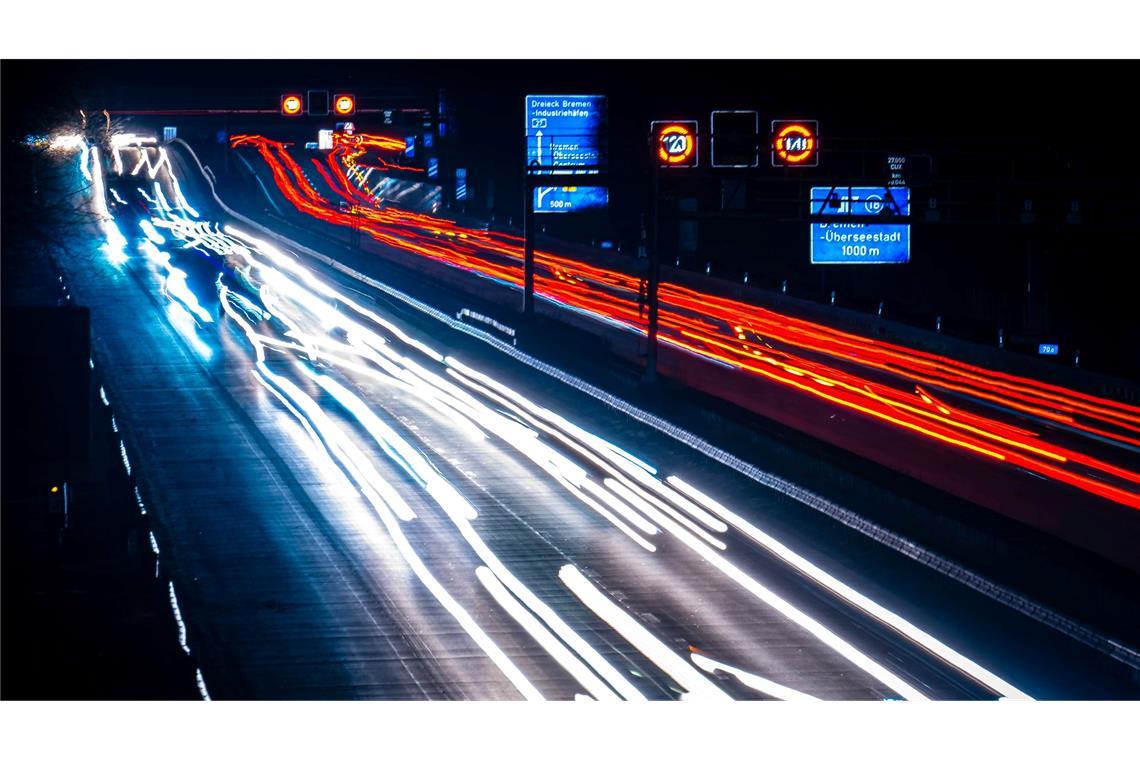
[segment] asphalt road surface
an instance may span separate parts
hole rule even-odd
[[[1055,696],[1073,679],[1110,690],[1120,686],[1100,657],[992,602],[831,527],[799,534],[765,524],[765,513],[780,497],[499,352],[451,324],[329,266],[277,232],[258,229],[225,213],[184,158],[154,146],[123,146],[117,158],[89,151],[82,157],[101,222],[89,255],[66,263],[78,301],[92,307],[95,351],[139,478],[159,521],[163,561],[171,564],[188,634],[213,698],[560,699],[940,699]],[[898,571],[922,580],[920,596],[891,592]],[[1033,683],[1051,693],[1034,695],[1018,676],[1037,671]]]

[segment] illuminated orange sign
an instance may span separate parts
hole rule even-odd
[[[772,166],[818,166],[818,123],[813,121],[773,121],[772,126]]]
[[[662,122],[658,121],[651,124],[654,141],[656,160],[660,166],[672,168],[687,168],[697,166],[698,162],[697,129],[697,121],[676,121]]]
[[[302,111],[303,101],[300,95],[292,94],[282,95],[281,104],[281,112],[285,115],[299,115]]]
[[[334,99],[334,110],[336,114],[344,116],[353,115],[355,112],[355,99],[353,95],[349,94],[337,94]]]

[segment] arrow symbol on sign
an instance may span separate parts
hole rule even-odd
[[[541,165],[542,151],[542,142],[543,132],[540,130],[536,132],[537,148],[537,160]]]

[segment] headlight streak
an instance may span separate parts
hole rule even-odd
[[[373,467],[368,458],[326,414],[312,398],[288,379],[272,372],[263,362],[256,367],[261,374],[288,397],[305,415],[319,432],[322,439],[336,458],[357,484],[361,491],[378,512],[390,513],[405,521],[415,520],[415,513],[402,497]]]
[[[169,165],[168,158],[165,148],[159,146],[156,150],[159,157],[157,162],[152,162],[150,158],[149,149],[145,147],[140,146],[137,151],[140,158],[131,172],[131,176],[137,176],[142,168],[145,166],[147,170],[147,177],[153,181],[156,177],[159,170],[165,165]]]
[[[612,478],[604,478],[604,484],[628,503],[632,505],[659,526],[666,527],[667,520],[659,509],[637,494]],[[670,518],[706,543],[722,551],[727,548],[725,543],[715,538],[686,518],[670,508],[666,506],[658,504],[662,509],[667,510]]]
[[[646,533],[657,534],[658,528],[625,505],[631,503],[652,520],[658,513],[658,509],[672,515],[706,541],[720,549],[726,548],[724,543],[714,538],[651,494],[643,492],[638,496],[633,495],[638,485],[625,477],[632,471],[634,479],[654,490],[669,491],[641,468],[633,466],[625,457],[615,456],[616,448],[596,436],[588,434],[549,411],[533,404],[500,384],[448,357],[449,374],[522,417],[612,476],[606,479],[608,485],[618,496],[599,488],[582,474],[573,484],[587,490]],[[543,423],[514,403],[458,373],[458,369],[518,401],[544,420],[564,429],[576,431],[584,440],[581,444],[558,430]],[[720,532],[727,530],[727,526],[690,505],[686,510],[701,516],[704,521]],[[680,504],[684,499],[671,499]],[[616,488],[609,483],[619,484]]]
[[[775,593],[664,515],[658,515],[658,522],[665,530],[678,538],[711,565],[719,570],[744,589],[797,625],[871,676],[907,699],[927,701],[927,697],[808,615]]]
[[[392,460],[435,500],[441,504],[446,503],[458,511],[462,519],[475,520],[478,515],[475,509],[464,499],[455,490],[422,455],[411,446],[388,425],[379,419],[360,399],[326,375],[314,373],[299,365],[302,370],[350,412],[387,455]]]
[[[727,525],[685,499],[680,498],[653,475],[656,469],[613,444],[577,426],[548,409],[540,406],[482,373],[477,372],[452,357],[446,357],[446,364],[457,373],[457,379],[468,378],[477,382],[462,380],[501,405],[512,409],[533,425],[539,427],[588,459],[620,482],[633,489],[639,485],[676,504],[710,529],[719,532],[726,532]],[[670,507],[651,495],[645,495],[646,501],[669,513],[676,514]]]
[[[148,241],[156,245],[161,245],[165,243],[165,239],[159,234],[150,220],[143,219],[139,221],[139,225]]]
[[[444,509],[460,528],[461,532],[482,559],[495,568],[494,574],[532,608],[538,611],[541,618],[571,644],[575,651],[613,683],[622,695],[629,699],[644,698],[630,683],[621,684],[621,675],[610,666],[522,584],[513,578],[466,522],[476,518],[476,512],[419,453],[409,446],[387,425],[378,419],[361,400],[327,376],[302,369],[351,413],[399,466],[407,471],[419,482],[426,484],[426,490]],[[517,428],[516,424],[498,417],[494,423],[487,421],[488,412],[476,413],[476,417],[499,435],[504,436],[504,426]],[[390,358],[414,369],[413,375],[431,375],[427,371],[395,354],[380,340],[380,348],[389,354]],[[314,410],[298,390],[286,393],[294,403],[300,405],[310,420],[314,419]],[[314,301],[307,301],[307,307],[318,316],[329,317]],[[253,329],[241,319],[243,331],[249,335]],[[348,327],[348,335],[357,335],[359,328]],[[287,283],[279,279],[277,287],[287,287]],[[533,445],[533,436],[527,435],[529,442]],[[436,382],[446,387],[437,377]]]
[[[543,696],[529,681],[516,666],[478,625],[465,608],[460,605],[429,571],[406,538],[392,509],[382,501],[369,499],[391,538],[405,561],[423,585],[452,616],[470,637],[499,669],[526,700],[544,700]],[[266,380],[271,382],[296,404],[325,441],[329,432],[336,429],[327,417],[311,399],[287,380],[271,372],[263,363],[259,363],[257,372]]]
[[[481,566],[476,571],[477,578],[500,606],[561,666],[568,672],[598,701],[619,701],[617,694],[608,687],[528,611],[511,594],[488,568]]]
[[[491,569],[484,569],[498,582],[515,594],[582,657],[602,674],[620,694],[630,699],[642,698],[641,694],[613,668],[529,589],[513,575],[485,543],[469,522],[477,518],[477,513],[467,500],[420,455],[396,434],[394,430],[378,419],[359,398],[325,375],[315,375],[314,379],[363,424],[365,428],[396,463],[426,485],[426,491],[451,519],[464,539],[477,555]],[[597,685],[582,679],[583,669],[578,661],[566,661],[561,649],[550,647],[550,640],[535,638],[585,687],[598,698]],[[532,622],[516,614],[503,599],[497,596],[496,600],[530,632],[534,632]],[[494,596],[495,588],[482,576],[481,581]]]
[[[1032,699],[1028,695],[918,628],[900,616],[888,610],[821,569],[745,519],[679,478],[671,475],[665,480],[686,495],[701,503],[770,553],[850,604],[885,624],[1000,695],[1013,699]]]
[[[49,146],[49,150],[67,151],[85,148],[86,142],[84,135],[80,134],[65,134],[54,136],[50,139]]]
[[[575,566],[568,564],[559,569],[559,578],[582,603],[617,632],[686,691],[685,698],[715,701],[731,701],[730,697],[651,633],[592,584]]]
[[[696,652],[692,652],[689,657],[696,665],[710,674],[714,674],[718,671],[724,672],[734,676],[743,684],[756,691],[784,701],[795,701],[818,702],[822,700],[804,693],[779,684],[755,674],[744,671],[714,660]]]
[[[89,164],[92,148],[84,144],[79,157],[79,167],[85,179],[90,182],[93,181],[91,170]]]
[[[167,263],[166,291],[180,302],[186,310],[206,324],[214,321],[212,315],[202,307],[194,293],[189,288],[187,284],[187,274],[182,270]]]
[[[824,639],[826,643],[838,648],[840,652],[877,677],[897,692],[915,698],[923,698],[920,694],[895,677],[835,636],[818,624],[760,586],[753,581],[755,585],[743,584],[746,588],[762,598],[768,597],[767,601],[775,601],[775,607],[805,627],[816,636]],[[713,538],[674,511],[673,516],[678,519],[674,523],[655,511],[651,513],[657,518],[658,522],[668,529],[673,525],[672,532],[676,533],[680,530],[676,523],[685,524],[706,542],[723,549],[725,544]],[[310,302],[311,307],[315,314],[321,315],[325,310]],[[539,462],[540,465],[549,470],[551,465],[547,462]],[[737,568],[730,565],[729,575]],[[631,492],[627,491],[621,495],[628,497]],[[644,506],[644,501],[634,506]],[[763,590],[757,594],[758,589]],[[556,479],[562,480],[557,475]]]
[[[327,361],[334,350],[346,355],[337,357],[334,363],[343,368],[364,373],[378,379],[376,370],[354,361],[351,357],[356,356],[380,366],[382,361],[386,361],[401,374],[403,381],[417,383],[424,395],[438,399],[448,399],[442,404],[457,411],[463,418],[467,418],[505,440],[512,439],[516,442],[515,446],[532,446],[536,443],[535,432],[496,411],[491,410],[469,394],[463,393],[464,400],[460,400],[456,394],[462,393],[459,387],[441,378],[393,350],[384,339],[347,317],[347,312],[334,310],[329,314],[327,304],[321,306],[311,295],[301,292],[299,285],[283,277],[282,272],[287,271],[318,293],[348,307],[351,311],[364,317],[431,360],[444,363],[449,376],[467,387],[471,387],[482,395],[487,395],[474,381],[463,377],[454,370],[457,366],[466,369],[422,343],[406,335],[394,325],[338,293],[318,280],[294,259],[257,239],[226,226],[224,232],[210,230],[205,224],[196,234],[202,237],[202,244],[224,255],[232,255],[237,248],[239,254],[250,259],[261,276],[271,270],[253,257],[254,251],[243,247],[226,238],[229,234],[252,245],[258,253],[272,259],[280,269],[276,275],[269,275],[267,279],[274,279],[276,288],[284,291],[297,290],[301,295],[297,299],[291,291],[287,297],[289,301],[299,304],[309,313],[332,324],[337,328],[345,330],[345,337],[348,347],[340,346],[327,337],[318,335],[309,337],[312,346],[309,351]],[[582,441],[581,446],[595,453],[595,459],[601,459],[616,472],[615,478],[623,478],[622,482],[626,488],[644,488],[650,491],[658,503],[665,500],[683,510],[710,529],[719,532],[727,531],[727,526],[721,518],[725,516],[702,501],[688,494],[679,493],[667,487],[652,476],[656,471],[647,463],[564,420],[560,430],[549,429],[558,424],[551,421],[551,413],[531,403],[527,408],[547,413],[541,418],[545,421],[544,432],[565,442],[572,438]],[[584,471],[559,454],[550,450],[553,456],[543,456],[544,468],[564,487],[573,487],[572,493],[579,491],[579,483],[586,482],[603,493],[607,493],[587,478]],[[242,295],[222,287],[222,306],[247,335],[256,352],[262,352],[259,358],[259,371],[264,370],[262,342],[272,339],[259,333],[234,310],[230,300],[241,298],[258,313],[266,313]],[[463,498],[453,491],[460,501],[441,505],[463,531],[463,526],[471,517],[462,513]],[[687,518],[673,510],[674,521],[666,518],[665,528],[669,532],[676,531],[679,523]],[[463,535],[474,548],[480,546],[486,549],[470,525],[465,525],[469,534]],[[488,562],[488,572],[493,573],[510,591],[518,595],[519,591],[504,581],[495,567]],[[175,219],[161,225],[168,230],[177,225],[180,229],[189,230],[188,224]],[[157,205],[165,211],[170,212],[169,206],[162,197],[161,188],[156,186]],[[297,350],[301,345],[277,341],[276,347],[286,352]],[[292,331],[295,340],[309,332],[294,320]],[[313,377],[328,392],[330,387],[318,379],[326,375],[315,375],[301,364],[302,371]],[[659,532],[657,527],[639,518],[653,533]],[[700,527],[688,520],[687,527],[703,532]],[[407,470],[409,466],[416,468],[405,459],[400,466]],[[586,502],[586,494],[578,492],[574,496]],[[291,414],[300,419],[305,415],[294,409]],[[702,537],[702,541],[719,541],[712,536]],[[281,401],[283,396],[267,385]],[[620,526],[621,522],[614,518],[609,522]],[[422,463],[435,472],[425,459]],[[383,356],[372,347],[377,344]],[[581,649],[574,648],[584,660]],[[384,448],[392,457],[393,449]],[[621,501],[610,496],[611,503]],[[626,507],[629,514],[638,515]],[[358,413],[356,418],[364,425]],[[297,393],[305,394],[294,386]],[[376,432],[369,430],[375,438]],[[631,537],[638,535],[630,531]],[[899,689],[887,684],[900,693]],[[263,290],[262,295],[270,295]],[[494,423],[490,418],[498,418]],[[266,384],[260,377],[259,382]]]
[[[193,316],[180,302],[171,300],[167,306],[169,321],[203,359],[209,361],[213,354],[213,349],[201,339],[197,332],[198,326]]]

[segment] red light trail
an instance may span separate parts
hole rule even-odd
[[[660,290],[660,338],[663,342],[961,451],[1010,464],[1135,509],[1140,509],[1140,473],[1072,447],[1076,431],[1140,447],[1140,408],[1031,379],[976,366],[938,355],[869,338],[665,281]],[[231,137],[233,147],[254,147],[267,165],[279,190],[299,211],[332,224],[356,227],[384,244],[516,286],[522,286],[522,239],[516,235],[468,228],[446,219],[400,209],[376,201],[364,185],[358,160],[370,152],[403,151],[403,140],[373,135],[338,135],[325,163],[312,159],[321,177],[349,207],[337,208],[312,186],[284,144],[257,135]],[[535,288],[537,295],[646,333],[646,325],[637,303],[639,278],[537,250]],[[961,408],[934,392],[948,392],[1007,413],[1033,416],[1060,426],[1065,445],[1043,440],[1041,432],[1024,427],[1025,421],[1000,421],[977,409]],[[402,168],[378,159],[373,168]]]

